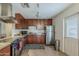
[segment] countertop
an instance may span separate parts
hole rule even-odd
[[[17,39],[20,39],[20,41],[22,37],[23,39],[25,36],[29,36],[27,35],[21,35],[17,36],[13,36],[15,37],[9,36],[2,39],[4,39],[6,40],[1,42],[0,40],[0,50],[11,44],[11,43]]]
[[[0,41],[0,50],[11,44],[14,40],[13,37],[7,37],[2,39],[6,39],[2,41]]]
[[[21,40],[23,38],[28,35],[18,35],[13,37],[11,36],[10,36],[3,38],[3,41],[0,41],[0,50],[11,44],[11,43],[17,39]]]
[[[25,37],[23,36],[17,36],[11,37],[12,36],[4,38],[2,38],[6,40],[0,41],[0,50],[4,48],[9,45],[18,38],[19,39]]]

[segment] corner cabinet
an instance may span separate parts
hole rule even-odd
[[[12,5],[9,3],[0,3],[0,17],[5,17],[8,16],[6,17],[12,16]]]

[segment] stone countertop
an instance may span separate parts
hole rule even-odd
[[[12,37],[10,36],[2,39],[6,39],[4,41],[0,41],[0,50],[11,44],[11,43],[17,39],[20,39],[20,41],[22,37],[23,39],[25,36],[29,36],[27,35],[19,35],[21,36],[16,36]]]
[[[17,39],[18,39],[22,40],[20,39],[24,37],[28,35],[20,35],[22,36],[18,36],[10,37],[12,36],[8,37],[2,39],[6,39],[2,41],[0,41],[0,50],[11,44],[11,43]]]
[[[7,37],[3,39],[5,39],[6,40],[0,41],[0,50],[11,44],[14,40],[12,37]]]
[[[12,43],[0,43],[0,50],[11,44]]]
[[[4,38],[5,40],[4,41],[0,41],[0,50],[11,44],[15,39],[16,41],[16,38],[14,37],[8,37]],[[19,38],[18,36],[17,38]],[[20,35],[20,37],[21,37],[21,36]]]

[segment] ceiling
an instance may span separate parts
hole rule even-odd
[[[21,13],[24,17],[25,18],[32,19],[33,18],[38,19],[36,18],[41,19],[46,19],[51,18],[61,12],[69,6],[72,4],[68,3],[39,3],[39,8],[37,7],[37,3],[29,3],[29,7],[30,5],[29,9],[28,7],[23,8],[21,4],[22,3],[12,3],[12,8],[13,6],[12,10],[13,12],[13,16],[15,16],[15,13]],[[39,13],[39,17],[36,17],[37,13],[38,11]]]

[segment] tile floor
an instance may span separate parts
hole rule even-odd
[[[53,46],[45,46],[45,49],[24,49],[22,52],[21,56],[66,56],[62,53],[54,50]]]

